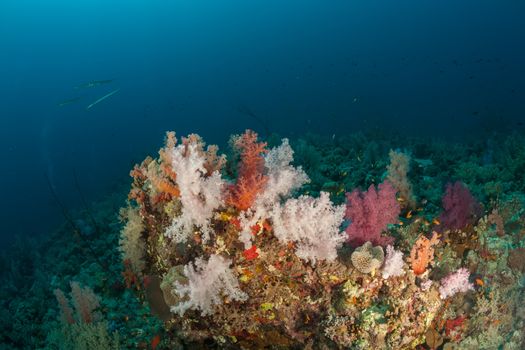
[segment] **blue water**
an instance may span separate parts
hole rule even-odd
[[[325,1],[230,1],[89,0],[59,1],[1,0],[0,5],[0,169],[2,184],[0,211],[1,237],[6,242],[16,235],[42,235],[63,220],[49,192],[46,176],[67,207],[76,208],[80,200],[75,188],[74,172],[88,201],[107,194],[126,177],[132,165],[158,149],[165,130],[174,130],[181,135],[196,131],[209,142],[222,144],[228,135],[249,128],[295,137],[309,131],[332,136],[374,129],[455,139],[484,138],[494,132],[521,131],[525,107],[525,28],[523,24],[524,2],[519,0],[485,1]],[[75,89],[77,85],[94,80],[114,80],[97,88]],[[89,104],[119,87],[119,92],[86,111]],[[82,99],[59,108],[58,103],[78,96]]]

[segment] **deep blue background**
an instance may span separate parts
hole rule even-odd
[[[73,171],[77,171],[80,184],[90,201],[109,192],[116,183],[126,177],[133,164],[159,149],[165,130],[176,130],[179,135],[197,131],[209,142],[219,143],[248,127],[261,130],[261,124],[238,110],[245,107],[267,120],[271,130],[293,137],[308,131],[339,134],[381,126],[405,132],[455,138],[484,136],[496,129],[516,129],[525,112],[525,53],[524,2],[520,0],[483,1],[325,0],[314,1],[134,0],[91,0],[59,1],[1,0],[0,5],[0,176],[0,234],[7,241],[17,234],[44,234],[61,220],[45,182],[46,173],[65,202],[72,207],[79,205],[73,184]],[[91,80],[115,79],[110,85],[77,91],[72,87]],[[84,107],[115,88],[122,88],[119,93],[87,111]],[[58,108],[57,102],[82,95],[80,102]]]

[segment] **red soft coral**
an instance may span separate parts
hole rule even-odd
[[[246,210],[251,207],[256,198],[257,194],[261,192],[267,183],[267,177],[264,173],[264,159],[263,155],[267,152],[266,148],[266,143],[262,142],[257,142],[257,133],[247,129],[244,133],[234,140],[234,146],[239,150],[241,158],[238,171],[238,176],[236,184],[231,186],[226,202],[239,210]]]
[[[350,244],[355,247],[363,244],[368,241],[372,242],[375,245],[385,246],[393,242],[393,237],[381,236],[381,234],[386,228],[388,224],[392,224],[397,222],[397,218],[400,212],[400,206],[396,199],[396,191],[388,180],[379,185],[377,192],[373,184],[370,186],[367,192],[362,192],[357,189],[350,193],[347,193],[347,204],[345,218],[351,222],[346,230]]]

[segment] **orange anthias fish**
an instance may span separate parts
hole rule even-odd
[[[160,340],[160,335],[156,335],[152,338],[151,342],[151,346],[152,350],[155,350],[159,344],[161,339]]]

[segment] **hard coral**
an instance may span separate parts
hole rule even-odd
[[[381,266],[384,260],[384,254],[383,249],[379,246],[373,247],[371,242],[366,242],[365,244],[358,248],[352,253],[351,258],[352,263],[355,268],[362,273],[366,274],[370,273]]]
[[[347,193],[347,199],[346,218],[350,223],[346,230],[350,244],[355,247],[363,244],[368,241],[372,242],[375,245],[385,246],[393,242],[393,237],[381,236],[382,231],[386,229],[388,224],[395,223],[400,212],[400,207],[395,197],[396,191],[388,180],[378,185],[378,190],[375,189],[374,185],[370,186],[367,192],[362,192],[357,189],[350,193]]]
[[[264,188],[268,179],[264,174],[264,159],[263,155],[267,152],[265,142],[257,142],[257,133],[246,129],[245,133],[235,138],[233,142],[234,146],[240,153],[241,161],[238,168],[238,176],[236,184],[230,187],[230,192],[226,200],[227,204],[234,206],[237,209],[242,211],[250,208],[254,202],[258,193]]]

